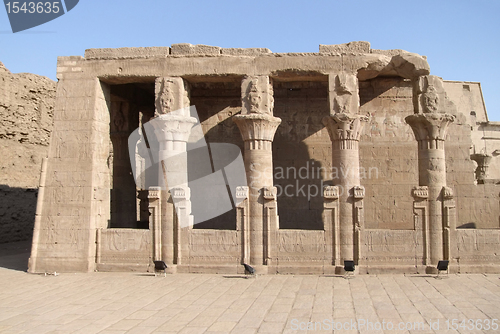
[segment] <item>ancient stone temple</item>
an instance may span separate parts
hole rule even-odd
[[[186,44],[163,47],[86,50],[85,56],[60,57],[53,132],[49,154],[42,168],[29,272],[67,272],[127,270],[147,271],[155,260],[164,261],[171,272],[244,273],[243,263],[253,266],[259,274],[293,273],[342,274],[345,260],[355,261],[357,273],[434,273],[439,260],[449,260],[451,272],[500,272],[500,123],[488,121],[479,83],[447,81],[431,74],[426,57],[400,50],[373,50],[366,41],[337,45],[320,45],[318,53],[274,53],[264,48],[238,49]]]

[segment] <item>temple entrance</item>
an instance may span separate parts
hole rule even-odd
[[[110,176],[110,200],[111,214],[108,228],[140,228],[145,229],[149,228],[149,221],[147,189],[152,185],[145,184],[145,178],[139,176],[138,180],[134,180],[129,152],[128,139],[131,134],[154,116],[154,82],[150,83],[137,83],[110,85],[110,152],[108,160],[108,165]],[[142,160],[137,153],[136,168],[141,168]]]
[[[274,115],[283,120],[278,128],[273,143],[274,184],[277,188],[278,213],[280,218],[280,229],[324,230],[324,226],[322,217],[323,209],[323,186],[327,185],[331,163],[331,142],[321,121],[323,117],[329,115],[328,98],[328,76],[323,76],[307,77],[307,81],[282,81],[278,78],[274,78]]]

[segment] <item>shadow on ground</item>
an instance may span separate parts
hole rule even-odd
[[[27,271],[28,265],[28,260],[30,256],[31,246],[31,241],[24,241],[2,244],[0,244],[0,268],[2,268],[20,271]]]

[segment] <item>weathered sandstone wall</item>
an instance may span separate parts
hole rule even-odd
[[[0,243],[31,239],[36,206],[37,189],[39,181],[41,161],[47,154],[50,137],[53,126],[52,120],[56,83],[45,77],[27,73],[13,74],[0,61]]]

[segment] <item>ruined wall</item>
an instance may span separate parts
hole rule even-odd
[[[55,98],[55,89],[56,83],[48,78],[26,73],[12,74],[0,61],[0,225],[0,243],[31,239],[35,215],[37,191],[39,183],[41,161],[47,154],[53,123],[52,117]]]

